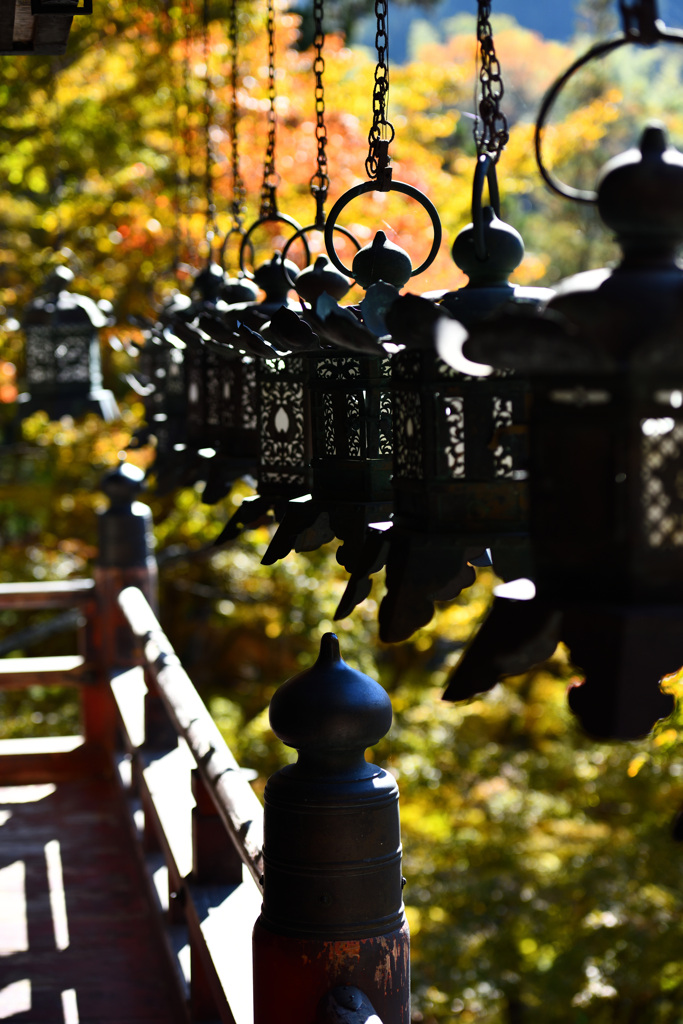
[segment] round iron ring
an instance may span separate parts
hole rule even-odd
[[[251,271],[247,270],[244,264],[245,255],[247,246],[251,244],[250,241],[251,236],[256,229],[264,224],[277,222],[286,224],[294,228],[296,232],[301,232],[301,225],[293,218],[285,214],[278,213],[261,217],[254,222],[244,233],[240,248],[239,261],[240,270],[248,279],[253,280],[254,275]],[[307,263],[310,262],[310,251],[305,237],[301,237],[306,256]]]
[[[333,235],[338,217],[342,211],[352,200],[366,193],[379,190],[378,183],[374,180],[369,180],[352,188],[339,198],[330,211],[325,227],[325,239],[326,249],[330,260],[336,268],[349,277],[354,278],[353,272],[342,264],[335,250]],[[441,243],[442,233],[441,223],[436,208],[424,194],[416,188],[406,183],[398,181],[392,181],[390,187],[387,191],[396,191],[415,199],[426,211],[430,218],[434,232],[434,237],[431,249],[425,261],[416,269],[411,272],[411,277],[417,276],[429,267],[435,259]]]
[[[287,280],[292,288],[296,289],[296,284],[291,278],[284,263],[288,251],[290,247],[297,239],[314,230],[324,232],[325,227],[315,223],[302,228],[290,237],[282,250],[283,266],[283,271]],[[334,230],[342,234],[350,240],[355,246],[357,251],[361,249],[361,245],[349,229],[334,224]],[[308,256],[310,266],[310,252]]]
[[[225,255],[229,241],[234,236],[244,239],[246,233],[244,228],[238,227],[231,227],[225,234],[219,250],[219,263],[225,270]],[[251,256],[253,259],[253,245],[249,242],[248,244],[251,251]]]
[[[534,142],[536,159],[539,171],[546,184],[556,193],[573,201],[594,205],[597,199],[597,193],[592,190],[577,189],[563,182],[544,165],[542,153],[542,136],[548,116],[559,94],[574,74],[594,59],[598,59],[627,44],[651,45],[651,41],[643,42],[639,37],[624,33],[595,45],[579,58],[558,78],[545,95],[536,121]],[[656,42],[667,42],[683,44],[683,32],[677,30],[661,29],[655,24]]]

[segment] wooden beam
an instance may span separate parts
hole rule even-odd
[[[136,588],[129,587],[121,592],[119,603],[134,634],[143,641],[145,663],[156,679],[159,693],[178,732],[186,741],[208,791],[243,861],[257,883],[261,884],[263,869],[262,851],[263,843],[263,808],[180,662],[144,595]]]
[[[15,0],[0,0],[0,51],[12,51],[14,47]]]
[[[33,52],[42,55],[57,55],[65,53],[70,30],[73,18],[66,15],[45,15],[35,15],[34,21]]]
[[[111,762],[101,749],[85,743],[82,736],[17,739],[0,740],[0,779],[3,785],[13,785],[81,779],[90,775],[106,776],[111,774]]]
[[[94,581],[90,579],[78,579],[78,580],[36,583],[8,583],[0,584],[0,610],[5,609],[21,610],[67,608],[86,604],[94,598]]]
[[[9,658],[0,659],[0,689],[22,689],[32,686],[78,686],[93,683],[96,677],[93,667],[86,664],[81,656],[49,656],[51,657]]]

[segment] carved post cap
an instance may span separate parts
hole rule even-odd
[[[99,548],[98,565],[125,568],[146,566],[153,550],[152,519],[150,509],[135,499],[142,487],[145,475],[143,471],[134,465],[123,462],[105,475],[100,486],[110,501],[110,507],[99,516]]]
[[[145,475],[143,470],[126,462],[120,462],[118,466],[103,476],[100,486],[110,501],[112,509],[118,509],[129,508],[141,489],[143,484]]]
[[[366,766],[364,751],[388,733],[392,720],[392,709],[390,699],[380,684],[361,672],[353,669],[342,660],[337,635],[328,632],[322,637],[319,657],[313,666],[287,681],[275,693],[270,706],[270,723],[276,735],[286,744],[299,752],[299,765],[305,767],[314,763],[318,772],[357,772]]]

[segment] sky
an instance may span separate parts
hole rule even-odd
[[[523,26],[539,32],[545,37],[569,41],[576,30],[575,0],[492,0],[492,24],[495,32],[495,13],[511,15]],[[475,14],[477,9],[476,0],[439,0],[426,12],[424,7],[394,3],[390,5],[390,44],[392,62],[401,63],[408,59],[408,37],[411,23],[416,19],[425,19],[433,24],[462,13]],[[658,7],[660,17],[672,28],[683,28],[683,0],[659,0]],[[374,27],[369,19],[363,19],[363,24],[356,38],[356,43],[371,44],[370,30],[374,38]],[[618,2],[614,1],[614,10],[618,10]]]

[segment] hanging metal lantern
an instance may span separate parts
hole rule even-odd
[[[308,325],[312,343],[303,355],[307,368],[305,387],[310,414],[311,462],[311,492],[290,502],[263,561],[269,565],[292,550],[312,550],[337,536],[342,542],[336,559],[351,572],[365,544],[369,522],[386,518],[391,514],[392,429],[391,406],[391,373],[389,353],[363,321],[365,317],[378,316],[372,285],[395,298],[412,271],[409,256],[379,232],[374,241],[356,254],[352,271],[358,283],[369,289],[366,299],[355,312],[339,306],[322,286],[332,275],[341,289],[349,284],[330,271],[326,260],[319,260],[308,278],[304,277],[304,293],[315,301],[315,310],[306,310],[287,333],[284,317],[274,318],[272,326],[281,330],[280,338],[293,338]]]
[[[519,671],[551,653],[560,638],[568,644],[573,662],[586,672],[586,684],[571,690],[569,702],[590,733],[628,738],[645,734],[656,719],[672,710],[673,700],[659,691],[659,679],[683,665],[681,582],[683,575],[683,502],[679,470],[683,441],[683,362],[679,354],[683,307],[683,272],[674,255],[683,238],[683,155],[668,145],[661,125],[646,128],[639,150],[631,150],[609,162],[602,173],[596,198],[600,215],[622,246],[623,258],[617,269],[592,271],[566,280],[536,322],[509,323],[507,332],[484,333],[467,344],[481,359],[512,361],[533,375],[531,474],[531,519],[536,569],[536,598],[525,603],[500,599],[453,678],[446,696],[455,700],[496,680],[500,672]]]
[[[530,574],[528,542],[527,457],[528,383],[510,372],[469,365],[459,351],[451,366],[438,352],[452,358],[451,337],[464,338],[463,324],[469,327],[509,303],[533,305],[552,295],[551,290],[510,285],[508,278],[523,258],[524,248],[520,234],[501,220],[495,166],[489,155],[478,158],[473,185],[472,223],[459,232],[453,246],[454,261],[469,277],[468,285],[435,301],[411,295],[398,297],[386,317],[392,341],[401,347],[391,358],[394,412],[393,523],[372,525],[360,573],[353,575],[335,616],[342,618],[370,591],[369,575],[386,563],[386,594],[379,609],[380,636],[386,643],[404,640],[433,617],[435,601],[452,599],[475,580],[473,565],[490,564],[486,550],[494,548],[497,571],[507,578]],[[482,206],[482,190],[488,178],[492,206]],[[488,370],[490,377],[477,377],[466,370]]]
[[[74,278],[73,272],[66,266],[58,266],[46,279],[22,314],[21,325],[25,335],[25,361],[28,392],[20,397],[19,415],[23,418],[39,409],[44,409],[53,420],[65,415],[79,416],[91,410],[107,421],[117,419],[119,412],[112,392],[102,387],[102,369],[98,331],[109,322],[107,314],[97,303],[85,296],[68,290]]]

